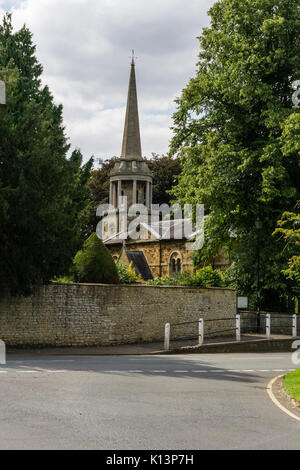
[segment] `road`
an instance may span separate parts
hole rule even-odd
[[[287,415],[271,401],[266,391],[267,385],[272,378],[296,367],[291,362],[291,354],[234,354],[156,356],[9,356],[6,366],[0,366],[0,449],[101,449],[114,450],[141,449],[170,450],[175,449],[300,449],[300,422]]]

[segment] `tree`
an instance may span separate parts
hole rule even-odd
[[[300,181],[299,156],[300,110],[292,108],[292,82],[300,77],[300,16],[298,0],[220,0],[210,9],[211,25],[205,29],[199,39],[201,48],[196,76],[192,78],[177,101],[178,108],[174,116],[174,135],[169,153],[181,155],[183,170],[173,194],[178,202],[204,203],[208,217],[206,225],[206,243],[201,255],[204,261],[217,254],[222,246],[226,247],[239,273],[236,280],[239,291],[254,295],[258,288],[257,282],[258,258],[260,259],[261,280],[263,289],[263,307],[271,306],[271,297],[279,307],[281,298],[292,288],[281,272],[286,262],[286,254],[283,250],[283,243],[275,240],[272,236],[276,223],[283,211],[292,209],[299,195]],[[258,216],[262,224],[261,230],[256,230],[255,223]]]
[[[278,229],[277,227],[273,235],[278,234],[284,239],[286,243],[286,247],[292,256],[290,257],[287,268],[283,272],[288,278],[295,281],[295,287],[300,287],[300,213],[286,212],[282,216],[281,220],[278,221]]]
[[[84,165],[83,163],[83,156],[80,150],[77,149],[73,151],[69,161],[72,171],[73,176],[72,177],[73,182],[72,193],[73,193],[72,200],[72,208],[76,225],[75,231],[78,237],[77,250],[82,246],[83,242],[87,239],[90,234],[90,228],[89,221],[91,202],[88,189],[87,184],[91,177],[94,160],[92,156]]]
[[[157,154],[152,153],[152,157],[147,161],[149,168],[153,174],[153,204],[170,204],[171,200],[171,196],[169,192],[176,183],[178,175],[181,173],[181,164],[179,158],[171,158],[167,156],[163,155],[161,156]]]
[[[86,184],[86,188],[88,192],[89,204],[85,208],[81,215],[81,225],[86,238],[94,232],[98,222],[96,215],[96,210],[101,204],[105,204],[109,202],[110,173],[114,166],[115,165],[116,157],[115,157],[103,163],[100,168],[91,171],[91,175]]]
[[[74,267],[75,277],[77,281],[87,283],[98,283],[117,284],[119,283],[119,279],[116,265],[109,251],[102,241],[97,237],[96,233],[93,233],[84,244],[82,249],[76,255],[74,259]]]
[[[7,105],[0,108],[0,259],[0,289],[9,288],[13,294],[28,294],[34,285],[48,282],[53,276],[66,273],[78,248],[80,236],[76,212],[79,207],[80,172],[78,156],[73,156],[69,161],[66,156],[69,148],[63,124],[62,106],[55,105],[49,88],[41,85],[42,66],[37,61],[31,33],[25,26],[19,31],[13,33],[10,15],[6,15],[0,28],[0,77],[7,85]]]

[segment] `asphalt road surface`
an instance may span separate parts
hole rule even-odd
[[[0,366],[0,449],[103,449],[108,450],[147,449],[151,450],[230,449],[300,449],[300,422],[287,415],[272,402],[266,391],[267,385],[272,378],[295,368],[291,361],[291,354],[282,353],[248,354],[232,354],[157,356],[48,356],[10,356],[5,366]]]

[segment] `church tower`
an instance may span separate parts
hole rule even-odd
[[[120,209],[119,204],[121,196],[126,196],[128,208],[134,204],[142,204],[146,206],[150,212],[152,201],[152,174],[145,160],[142,156],[139,120],[135,70],[135,63],[133,54],[131,65],[127,103],[122,149],[121,155],[110,174],[110,195],[109,202],[116,210]],[[119,227],[120,232],[123,227]]]

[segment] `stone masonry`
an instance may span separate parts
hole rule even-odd
[[[85,346],[108,345],[158,341],[163,340],[165,323],[176,323],[184,321],[196,321],[200,318],[228,318],[236,315],[236,295],[233,290],[217,288],[205,289],[181,287],[144,286],[140,285],[120,286],[89,284],[53,284],[39,288],[31,297],[13,298],[7,295],[0,300],[0,338],[9,345],[18,347],[45,346]],[[182,330],[173,328],[173,338],[182,336]],[[209,324],[213,327],[213,322]]]

